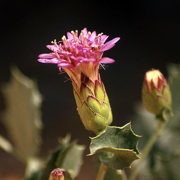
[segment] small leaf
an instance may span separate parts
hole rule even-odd
[[[66,154],[65,152],[65,156],[64,156],[62,161],[58,159],[62,159],[60,158],[58,158],[56,164],[57,167],[59,167],[59,166],[69,172],[72,178],[76,177],[78,175],[80,168],[82,164],[82,155],[85,148],[81,145],[77,145],[76,142],[73,142],[68,148]]]
[[[8,135],[14,144],[14,150],[17,155],[21,158],[26,159],[32,156],[36,155],[39,149],[40,139],[41,121],[41,117],[40,108],[42,99],[35,82],[22,74],[17,68],[13,67],[11,70],[11,79],[9,83],[3,88],[3,94],[4,92],[7,107],[4,113],[4,117],[3,122],[7,130]]]
[[[99,156],[100,161],[104,163],[110,167],[117,169],[122,169],[126,167],[129,167],[133,161],[139,158],[138,155],[137,143],[140,136],[137,135],[132,131],[130,122],[124,126],[122,127],[108,126],[107,129],[97,136],[92,138],[91,137],[90,152],[89,156],[90,155],[98,154]]]
[[[43,169],[40,177],[39,180],[43,180],[47,179],[52,170],[56,168],[60,168],[64,169],[66,178],[64,179],[71,180],[71,178],[75,178],[78,174],[81,166],[82,164],[82,155],[84,151],[85,147],[83,145],[79,145],[74,141],[75,142],[70,142],[70,136],[66,136],[66,137],[59,141],[59,146],[50,156],[46,164],[44,169]]]

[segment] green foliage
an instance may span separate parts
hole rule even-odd
[[[155,180],[180,180],[180,173],[179,169],[180,165],[180,143],[179,145],[180,139],[180,92],[180,64],[170,64],[168,67],[168,74],[169,76],[168,81],[172,94],[172,107],[174,115],[170,118],[168,123],[163,133],[154,146],[150,154],[143,167],[140,171],[140,175],[143,179],[150,180],[154,179]],[[136,107],[136,113],[134,119],[134,127],[137,132],[143,136],[142,140],[140,143],[140,147],[143,147],[153,132],[154,129],[158,122],[154,118],[154,116],[146,112],[141,104]]]
[[[179,133],[180,129],[180,97],[180,64],[171,64],[168,66],[168,70],[169,78],[168,80],[172,94],[172,107],[174,115],[171,119],[171,121],[169,125],[169,128],[174,131],[178,133]]]
[[[120,171],[115,169],[109,168],[107,172],[104,180],[123,180],[122,174],[119,172]]]
[[[36,155],[38,152],[41,139],[40,135],[41,125],[41,117],[40,108],[42,99],[35,82],[22,74],[17,68],[13,67],[11,70],[11,77],[10,82],[5,85],[2,90],[5,97],[6,105],[6,109],[4,113],[3,124],[4,124],[10,139],[13,143],[13,153],[25,161],[29,158]]]
[[[112,168],[118,169],[122,169],[126,167],[129,167],[134,160],[138,159],[138,153],[137,144],[139,137],[132,131],[130,122],[129,123],[122,127],[108,126],[105,131],[102,132],[102,133],[95,137],[91,138],[90,151],[90,155],[98,154],[100,161],[105,164]]]
[[[61,168],[65,170],[65,178],[66,180],[70,180],[74,178],[78,175],[80,168],[82,164],[82,156],[85,147],[81,145],[79,145],[74,141],[75,142],[70,142],[70,138],[71,137],[67,136],[65,138],[59,141],[59,145],[57,149],[50,155],[44,169],[42,171],[40,176],[38,180],[48,180],[48,178],[52,170],[56,168]]]
[[[36,172],[32,173],[28,178],[27,176],[26,180],[38,180],[40,175],[40,172]]]

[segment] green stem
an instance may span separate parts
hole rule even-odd
[[[164,128],[164,127],[166,123],[167,122],[163,120],[159,120],[159,122],[157,126],[157,127],[147,143],[145,147],[142,152],[142,155],[140,159],[135,166],[131,173],[129,180],[135,180],[138,173],[138,171],[140,167],[140,166],[144,160],[145,159],[146,159],[153,146],[157,140],[161,133]]]
[[[101,162],[97,175],[96,180],[104,180],[104,178],[108,168],[108,166],[102,163]]]

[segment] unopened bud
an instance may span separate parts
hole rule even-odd
[[[81,119],[86,129],[92,131],[96,134],[105,129],[108,125],[112,123],[112,113],[108,97],[103,84],[101,80],[97,80],[94,82],[89,79],[86,76],[86,80],[83,82],[79,91],[74,88],[74,94],[77,106],[77,109]]]
[[[49,180],[64,180],[64,174],[62,169],[58,168],[57,168],[55,169],[51,172],[51,173],[49,177]]]
[[[142,98],[144,106],[146,109],[148,111],[158,116],[158,115],[162,115],[163,111],[165,110],[169,112],[171,112],[171,93],[168,85],[166,80],[163,75],[159,70],[151,70],[147,72],[146,72],[143,85],[142,94]]]

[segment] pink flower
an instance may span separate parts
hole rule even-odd
[[[92,62],[96,64],[105,63],[105,64],[109,63],[113,63],[114,61],[113,59],[106,57],[102,57],[104,51],[111,49],[120,38],[115,38],[109,42],[105,43],[108,37],[107,35],[103,35],[102,33],[97,35],[95,31],[89,33],[85,27],[81,32],[79,36],[77,31],[72,31],[67,33],[67,39],[64,35],[62,38],[62,42],[61,40],[59,44],[55,41],[54,40],[53,45],[47,45],[47,48],[54,52],[47,54],[40,54],[39,57],[38,61],[44,63],[52,63],[57,64],[60,69],[63,68],[71,68],[76,67],[83,63],[87,63]]]
[[[56,41],[53,41],[53,45],[47,45],[47,48],[51,50],[52,52],[53,53],[44,54],[40,54],[39,57],[38,61],[44,63],[52,63],[57,64],[58,68],[61,70],[63,69],[70,77],[77,86],[80,87],[82,76],[82,74],[88,77],[93,81],[97,80],[99,75],[98,68],[99,70],[99,66],[101,63],[105,64],[112,63],[115,61],[111,58],[107,57],[102,57],[104,52],[112,48],[115,44],[120,39],[119,37],[115,38],[108,42],[106,42],[106,41],[108,37],[107,35],[103,35],[102,33],[97,35],[95,31],[89,33],[85,27],[78,36],[78,31],[73,31],[67,33],[67,39],[64,35],[62,38],[62,42],[61,40],[58,44]]]

